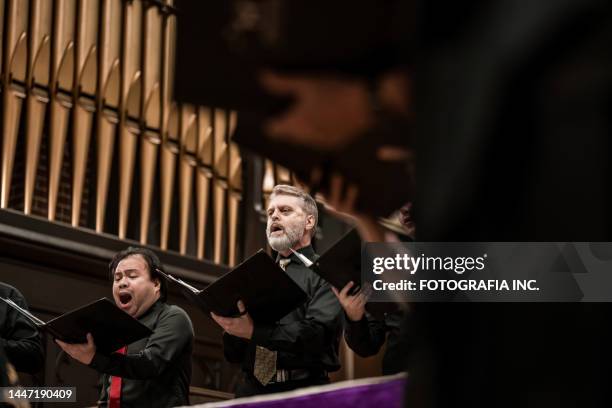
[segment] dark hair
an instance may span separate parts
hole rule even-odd
[[[160,284],[160,301],[165,302],[167,298],[167,283],[165,278],[157,271],[158,269],[163,271],[163,267],[158,257],[152,250],[141,247],[128,247],[128,248],[116,254],[112,259],[109,265],[109,277],[113,282],[115,271],[119,263],[124,259],[130,256],[139,255],[144,259],[148,267],[151,280],[157,279]]]

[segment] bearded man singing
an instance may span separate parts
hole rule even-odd
[[[244,375],[235,392],[237,397],[286,391],[308,386],[329,383],[328,373],[340,369],[338,353],[342,324],[341,306],[332,292],[328,283],[304,265],[293,251],[297,251],[311,260],[318,258],[311,246],[311,241],[315,233],[318,216],[316,203],[311,196],[292,186],[276,185],[272,192],[267,210],[267,225],[266,232],[269,245],[278,253],[277,262],[286,272],[308,295],[307,301],[273,325],[255,324],[240,302],[238,306],[243,315],[236,318],[226,318],[212,314],[213,318],[224,330],[224,353],[227,361],[241,363]]]

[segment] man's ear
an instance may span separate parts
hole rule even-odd
[[[311,230],[314,228],[315,219],[314,215],[307,215],[306,218],[306,229],[310,231]]]
[[[161,285],[160,280],[159,278],[153,278],[152,280],[154,284],[156,290],[160,293],[161,289]]]

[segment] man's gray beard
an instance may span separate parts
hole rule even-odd
[[[288,250],[297,244],[301,239],[303,235],[305,227],[305,222],[301,225],[297,225],[293,227],[288,227],[284,229],[284,234],[279,237],[270,237],[270,227],[268,226],[266,231],[267,235],[268,243],[272,249],[278,252],[284,252]]]

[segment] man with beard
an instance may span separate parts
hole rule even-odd
[[[133,343],[109,355],[97,352],[93,337],[89,333],[85,344],[68,344],[56,339],[59,346],[76,360],[93,368],[102,373],[102,387],[99,406],[108,407],[165,407],[189,405],[189,386],[191,379],[191,358],[194,334],[191,322],[187,314],[180,307],[166,304],[167,291],[166,282],[158,273],[163,268],[155,253],[147,249],[131,247],[115,255],[109,266],[110,277],[113,281],[113,297],[117,306],[152,330],[151,336]]]
[[[231,362],[241,363],[244,375],[236,390],[237,397],[280,392],[313,385],[329,383],[328,372],[335,371],[340,367],[338,353],[342,322],[341,307],[330,289],[329,284],[302,263],[294,252],[298,252],[313,261],[317,256],[310,244],[316,229],[318,214],[316,204],[312,197],[297,188],[286,185],[277,185],[273,190],[267,210],[267,238],[270,245],[278,254],[277,262],[308,295],[309,300],[273,325],[255,324],[240,301],[238,306],[243,315],[236,318],[226,318],[212,314],[213,318],[224,330],[224,351],[226,359]]]

